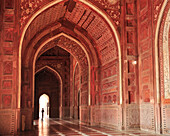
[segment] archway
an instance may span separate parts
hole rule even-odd
[[[27,107],[27,100],[32,102],[32,106],[35,102],[31,99],[33,95],[34,91],[34,80],[33,76],[35,72],[35,61],[37,57],[39,52],[46,44],[50,44],[52,43],[63,48],[75,57],[78,62],[80,66],[81,72],[81,89],[80,93],[81,105],[81,120],[87,123],[91,123],[91,110],[89,106],[99,104],[105,104],[109,105],[111,103],[108,101],[104,102],[103,99],[105,97],[110,98],[114,95],[116,95],[117,105],[116,105],[108,110],[112,111],[119,112],[121,108],[122,100],[122,84],[121,57],[120,44],[119,40],[118,35],[111,20],[100,10],[90,3],[81,0],[77,2],[77,7],[82,7],[84,11],[88,10],[87,14],[91,15],[94,20],[100,24],[96,25],[93,23],[87,23],[90,21],[80,24],[76,25],[76,23],[69,21],[69,15],[68,15],[70,11],[66,11],[67,13],[63,20],[58,20],[58,22],[54,24],[50,24],[53,22],[47,21],[47,26],[41,26],[42,31],[28,31],[35,27],[35,22],[40,22],[36,19],[42,18],[39,16],[46,16],[48,12],[56,9],[51,7],[63,6],[68,5],[62,1],[56,1],[51,3],[35,13],[30,19],[24,28],[23,34],[21,37],[19,53],[19,57],[20,71],[21,69],[21,60],[22,62],[22,75],[29,75],[28,81],[24,80],[22,81],[23,89],[22,93],[26,92],[26,86],[25,82],[30,82],[29,83],[30,87],[28,87],[28,91],[30,96],[27,98],[22,98],[23,107]],[[108,84],[117,84],[113,87],[108,89]],[[115,127],[120,126],[121,122],[115,122]],[[91,28],[95,27],[97,31],[93,32],[92,29],[88,29],[88,27]],[[99,89],[103,84],[106,88]],[[103,113],[105,106],[102,106],[102,112]],[[104,123],[108,123],[108,121],[104,119]],[[110,77],[111,80],[106,80]],[[91,85],[91,82],[96,83]],[[116,112],[116,119],[118,114]],[[88,20],[87,16],[84,17]],[[24,39],[28,35],[30,36]],[[102,73],[99,75],[100,71]],[[100,31],[100,33],[97,32]]]
[[[35,75],[35,86],[34,103],[34,119],[37,119],[42,116],[41,115],[42,108],[44,108],[44,114],[46,114],[46,116],[48,112],[48,114],[49,115],[45,117],[55,118],[59,118],[60,115],[62,111],[60,109],[60,103],[61,85],[62,83],[60,79],[62,77],[60,77],[56,74],[57,72],[48,66],[46,66],[39,69],[38,69]],[[41,96],[45,97],[44,102],[45,102],[43,106],[40,106],[40,98]],[[47,98],[49,97],[50,99]],[[48,103],[47,101],[48,99]]]
[[[39,99],[39,118],[41,119],[45,118],[49,118],[49,112],[50,104],[49,106],[50,99],[49,101],[49,96],[45,94],[42,94]]]
[[[46,66],[40,67],[40,68],[36,70],[35,74],[43,70],[47,70],[52,72],[56,77],[56,79],[57,77],[60,83],[60,87],[59,85],[60,89],[60,99],[59,97],[60,100],[59,101],[60,105],[59,114],[60,112],[59,117],[62,118],[62,97],[63,85],[63,81],[61,75],[54,69],[47,65]]]

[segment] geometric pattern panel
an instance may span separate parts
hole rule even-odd
[[[118,95],[119,87],[119,83],[118,79],[119,69],[118,70],[119,65],[117,60],[111,62],[106,64],[107,65],[102,66],[101,71],[101,75],[102,79],[101,83],[102,97],[102,103],[107,104],[112,104],[110,103],[114,104],[118,103],[119,93]]]
[[[162,118],[163,116],[162,126],[163,134],[169,134],[170,136],[170,105],[164,105],[162,109]]]
[[[149,104],[141,104],[140,107],[140,123],[141,129],[152,131],[154,132],[155,130],[155,124],[154,109],[154,104],[153,104],[147,103]]]
[[[140,118],[139,109],[139,105],[137,104],[129,104],[128,106],[127,104],[126,111],[126,127],[129,128],[139,128],[140,124]]]
[[[89,123],[89,107],[85,106],[80,106],[80,121],[84,123]]]
[[[91,120],[93,123],[93,125],[99,125],[101,121],[101,113],[100,106],[94,105],[96,106],[91,106],[92,120]]]
[[[122,116],[122,111],[120,106],[118,105],[112,106],[108,105],[106,106],[102,106],[100,107],[101,113],[100,118],[101,116],[101,126],[111,127],[117,129],[121,129],[122,125],[122,118],[121,120]]]
[[[14,134],[15,126],[15,122],[16,124],[15,119],[15,112],[11,110],[0,110],[0,136],[2,134],[3,135],[10,134],[10,135]]]

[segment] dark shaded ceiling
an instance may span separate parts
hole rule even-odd
[[[52,48],[43,53],[40,57],[43,56],[54,56],[65,57],[69,57],[70,55],[68,52],[61,48],[57,46],[56,46]]]

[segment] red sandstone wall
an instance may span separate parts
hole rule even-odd
[[[155,51],[154,44],[155,30],[156,26],[156,22],[161,5],[162,1],[160,0],[153,1],[147,0],[140,0],[138,3],[138,30],[139,50],[139,83],[140,93],[139,97],[140,103],[140,123],[141,129],[144,129],[152,131],[159,131],[160,129],[159,127],[160,125],[158,120],[160,115],[156,112],[155,114],[155,111],[159,111],[159,108],[155,106],[157,105],[155,81],[155,76],[154,69],[155,71],[154,60],[154,54],[155,56],[154,49]],[[154,125],[158,123],[158,126]]]
[[[74,57],[70,56],[70,117],[73,118],[73,110],[74,102],[73,104],[74,98],[73,94],[74,96],[73,91],[73,58]]]
[[[16,1],[14,0],[1,0],[0,3],[0,121],[1,119],[0,126],[0,135],[3,134],[14,134],[14,132],[16,132],[19,127],[19,109],[18,111],[15,109],[19,108],[18,105],[18,97],[17,99],[18,93],[18,88],[17,84],[18,84],[17,78],[18,80],[17,73],[17,59],[18,39],[17,34],[18,24],[17,20],[18,20],[17,16]]]
[[[122,46],[125,47],[125,60],[128,64],[122,66],[128,69],[123,79],[125,83],[124,90],[125,97],[123,99],[127,105],[123,108],[127,109],[127,125],[133,125],[136,123],[128,120],[134,120],[132,114],[137,109],[138,111],[138,105],[129,105],[132,103],[137,103],[138,99],[140,100],[140,124],[142,129],[147,129],[151,131],[155,131],[155,124],[161,125],[155,121],[155,119],[159,110],[155,109],[155,105],[154,62],[154,52],[153,54],[154,46],[154,35],[156,26],[156,22],[161,6],[162,0],[141,0],[137,1],[138,8],[137,9],[137,15],[135,15],[136,9],[135,11],[133,0],[127,0],[122,8],[126,8],[124,14],[125,14],[123,26],[126,26],[124,33],[122,37],[123,42]],[[16,8],[20,9],[16,5],[17,0],[1,0],[0,3],[0,64],[0,83],[1,81],[0,90],[0,117],[1,121],[0,126],[0,133],[10,132],[11,135],[20,126],[15,119],[19,120],[19,111],[16,111],[18,98],[17,97],[18,89],[17,64],[18,56],[17,54],[19,33],[17,37],[18,23],[17,20],[19,20],[16,15],[18,15]],[[111,59],[107,62],[108,57],[113,57],[105,54],[109,53],[102,48],[102,44],[97,48],[102,64],[101,69],[98,70],[101,79],[100,86],[95,88],[94,106],[91,110],[94,123],[100,123],[103,125],[111,125],[118,127],[120,124],[121,117],[119,116],[122,112],[121,108],[117,106],[118,102],[118,71],[118,63],[117,59]],[[98,1],[96,0],[99,7],[105,9],[100,5],[106,5],[105,10],[112,19],[117,29],[120,28],[120,11],[119,2],[115,4],[116,6],[111,5],[105,1]],[[36,1],[31,8],[28,3],[24,1],[20,6],[24,8],[21,11],[21,30],[23,27],[25,22],[34,11],[34,10],[39,8],[34,6],[40,1]],[[81,103],[85,105],[82,108],[82,114],[81,119],[86,120],[89,118],[87,114],[89,110],[87,107],[87,83],[82,84],[82,91],[85,90]],[[165,134],[170,125],[168,121],[169,115],[169,102],[165,102],[162,108],[163,119],[166,123],[164,125]],[[138,51],[139,63],[138,61],[139,71],[135,70],[138,69],[132,65],[132,61],[136,55],[137,50],[134,46],[136,42],[134,39],[136,38],[136,21],[137,21],[138,45]],[[70,98],[67,92],[63,97],[64,106],[69,106]],[[139,73],[139,98],[137,92],[137,73]],[[88,76],[84,75],[81,82],[87,81]],[[49,2],[45,0],[37,5],[39,6]],[[63,89],[66,90],[70,90],[66,84]],[[9,120],[8,121],[4,120],[4,117]],[[69,75],[67,72],[63,75]],[[137,20],[133,19],[137,16]],[[88,22],[84,27],[88,26]],[[73,81],[72,76],[70,81]],[[68,112],[63,113],[66,115]],[[99,94],[96,92],[99,91]]]
[[[74,77],[74,73],[76,65],[77,64],[78,66],[76,59],[72,56],[70,56],[70,117],[75,118],[75,112],[77,111],[74,111],[79,109],[75,109],[75,102],[74,104],[75,99],[74,101],[75,95],[77,95],[74,90],[74,84],[75,80]]]
[[[152,36],[153,38],[152,31],[152,26],[153,28],[152,19],[152,5],[151,1],[147,0],[140,0],[138,4],[139,4],[139,7],[138,12],[139,10],[138,19],[138,30],[139,50],[139,76],[140,94],[140,98],[139,96],[140,102],[140,124],[142,129],[148,129],[154,131],[155,128],[154,123],[155,122],[154,117],[154,108],[153,101],[154,103],[153,92],[153,54],[152,49],[153,51],[152,43],[153,45]]]
[[[80,78],[79,71],[79,66],[77,65],[74,70],[75,70],[74,77],[74,112],[73,116],[74,114],[74,119],[78,119],[79,115],[78,114],[79,112],[78,111],[79,101],[78,94],[80,90],[80,80],[79,76]]]
[[[124,16],[124,18],[121,23],[122,30],[121,41],[123,46],[122,49],[122,55],[124,59],[122,65],[123,63],[123,81],[124,79],[123,86],[123,110],[124,114],[123,121],[123,127],[127,129],[130,128],[138,128],[139,126],[139,101],[138,96],[139,98],[138,78],[138,53],[137,26],[137,2],[134,0],[128,1],[130,0],[125,0],[122,7],[122,19]]]

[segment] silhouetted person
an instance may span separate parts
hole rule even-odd
[[[41,113],[42,111],[42,119],[43,121],[44,113],[44,109],[43,107]]]

